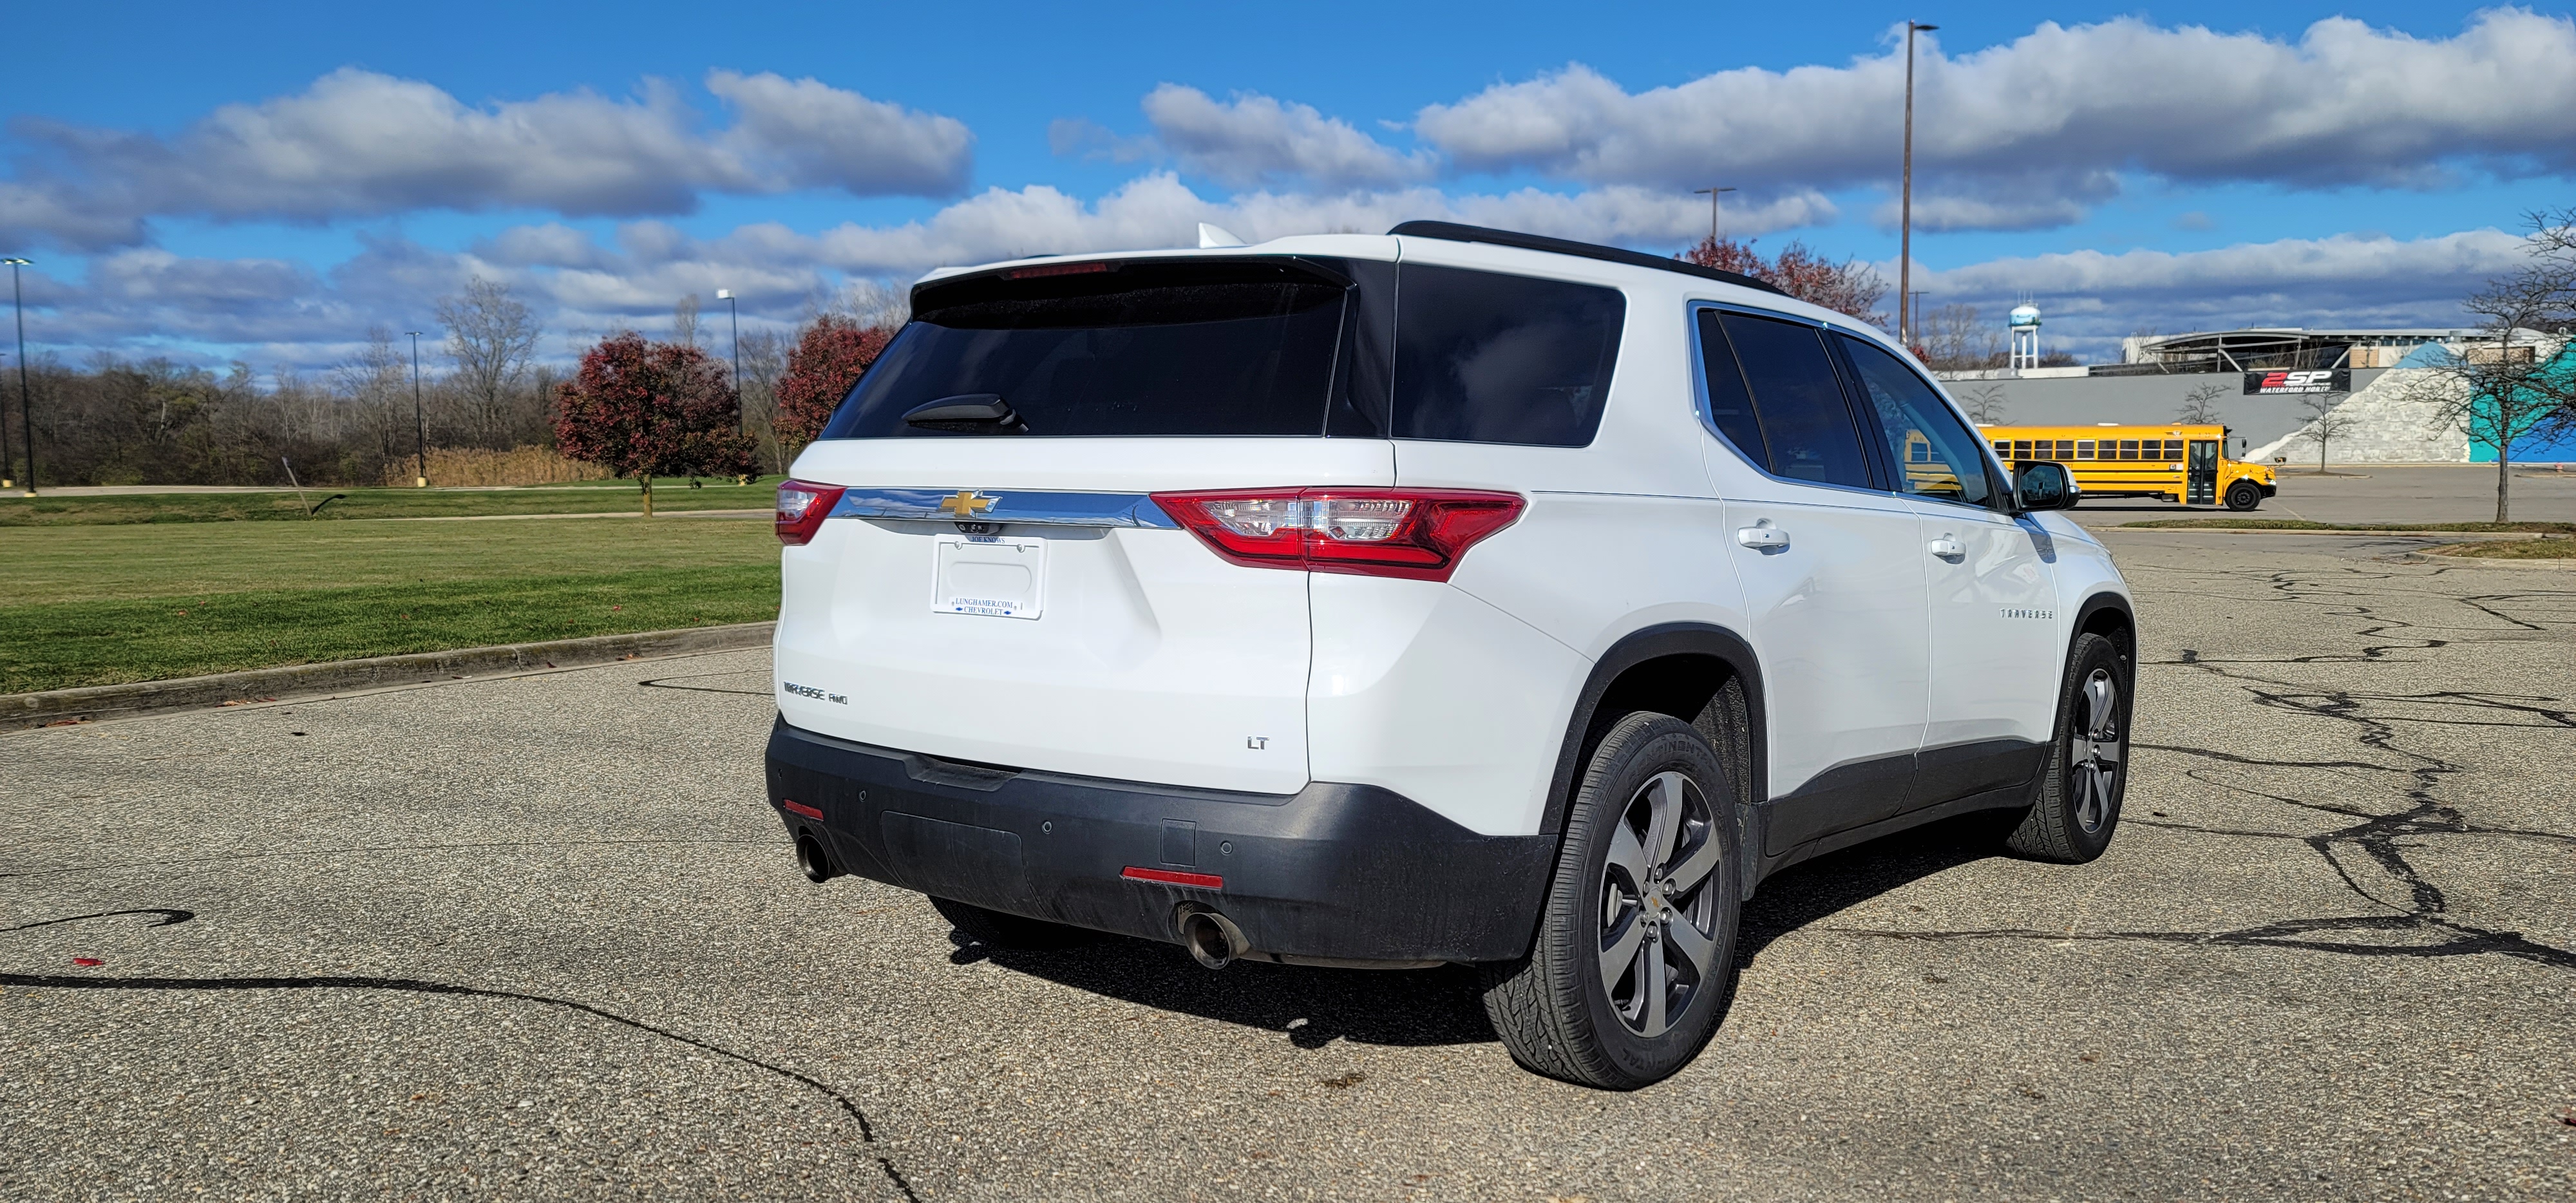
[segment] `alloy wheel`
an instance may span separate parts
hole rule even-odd
[[[1680,772],[1665,771],[1644,782],[1613,821],[1605,853],[1599,929],[1599,969],[1604,990],[1625,1026],[1641,1036],[1654,1037],[1671,1030],[1714,976],[1719,944],[1714,883],[1724,845],[1711,821],[1712,811],[1699,785]]]
[[[2125,751],[2125,735],[2120,729],[2117,682],[2110,670],[2097,668],[2089,675],[2081,690],[2083,717],[2080,729],[2073,735],[2069,771],[2069,787],[2076,795],[2075,818],[2085,833],[2097,833],[2110,820]]]

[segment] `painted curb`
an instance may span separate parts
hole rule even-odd
[[[534,671],[676,655],[769,646],[775,623],[761,622],[400,655],[242,671],[186,678],[0,696],[0,729],[14,729],[326,694],[494,674]]]

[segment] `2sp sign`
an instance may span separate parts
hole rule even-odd
[[[2308,370],[2273,370],[2249,371],[2244,374],[2244,395],[2302,394],[2349,392],[2351,385],[2350,369],[2312,369]]]

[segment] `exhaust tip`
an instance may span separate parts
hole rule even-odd
[[[810,834],[800,833],[797,838],[795,849],[796,864],[809,882],[820,884],[838,875],[826,853],[816,839]]]
[[[1179,920],[1179,930],[1183,944],[1197,962],[1209,969],[1221,969],[1250,951],[1244,935],[1232,921],[1212,910],[1193,909],[1184,912]]]

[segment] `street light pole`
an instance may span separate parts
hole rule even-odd
[[[413,341],[412,374],[415,396],[416,446],[416,488],[425,488],[427,484],[425,466],[425,419],[422,405],[419,366],[419,331],[407,332]]]
[[[1914,344],[1904,302],[1910,294],[1910,222],[1916,33],[1937,30],[1937,26],[1908,20],[1907,27],[1902,176],[1900,214],[1899,341],[1910,353]]]
[[[1737,190],[1733,187],[1712,187],[1693,190],[1694,194],[1708,194],[1711,199],[1711,219],[1709,240],[1713,248],[1717,240],[1719,225],[1718,221],[1719,199],[1720,194]]]
[[[741,405],[739,341],[738,300],[731,289],[719,289],[717,298],[728,301],[732,349],[731,354],[733,386],[737,398],[738,428],[747,432],[747,418],[743,413]]]
[[[6,490],[15,488],[15,479],[12,473],[15,458],[6,423],[5,404],[0,404],[0,490]]]
[[[19,273],[23,267],[31,264],[31,260],[21,257],[9,257],[2,261],[12,268],[13,302],[15,313],[21,404],[22,431],[26,448],[27,473],[23,493],[31,498],[37,494],[36,454],[33,437],[25,347],[22,286]]]

